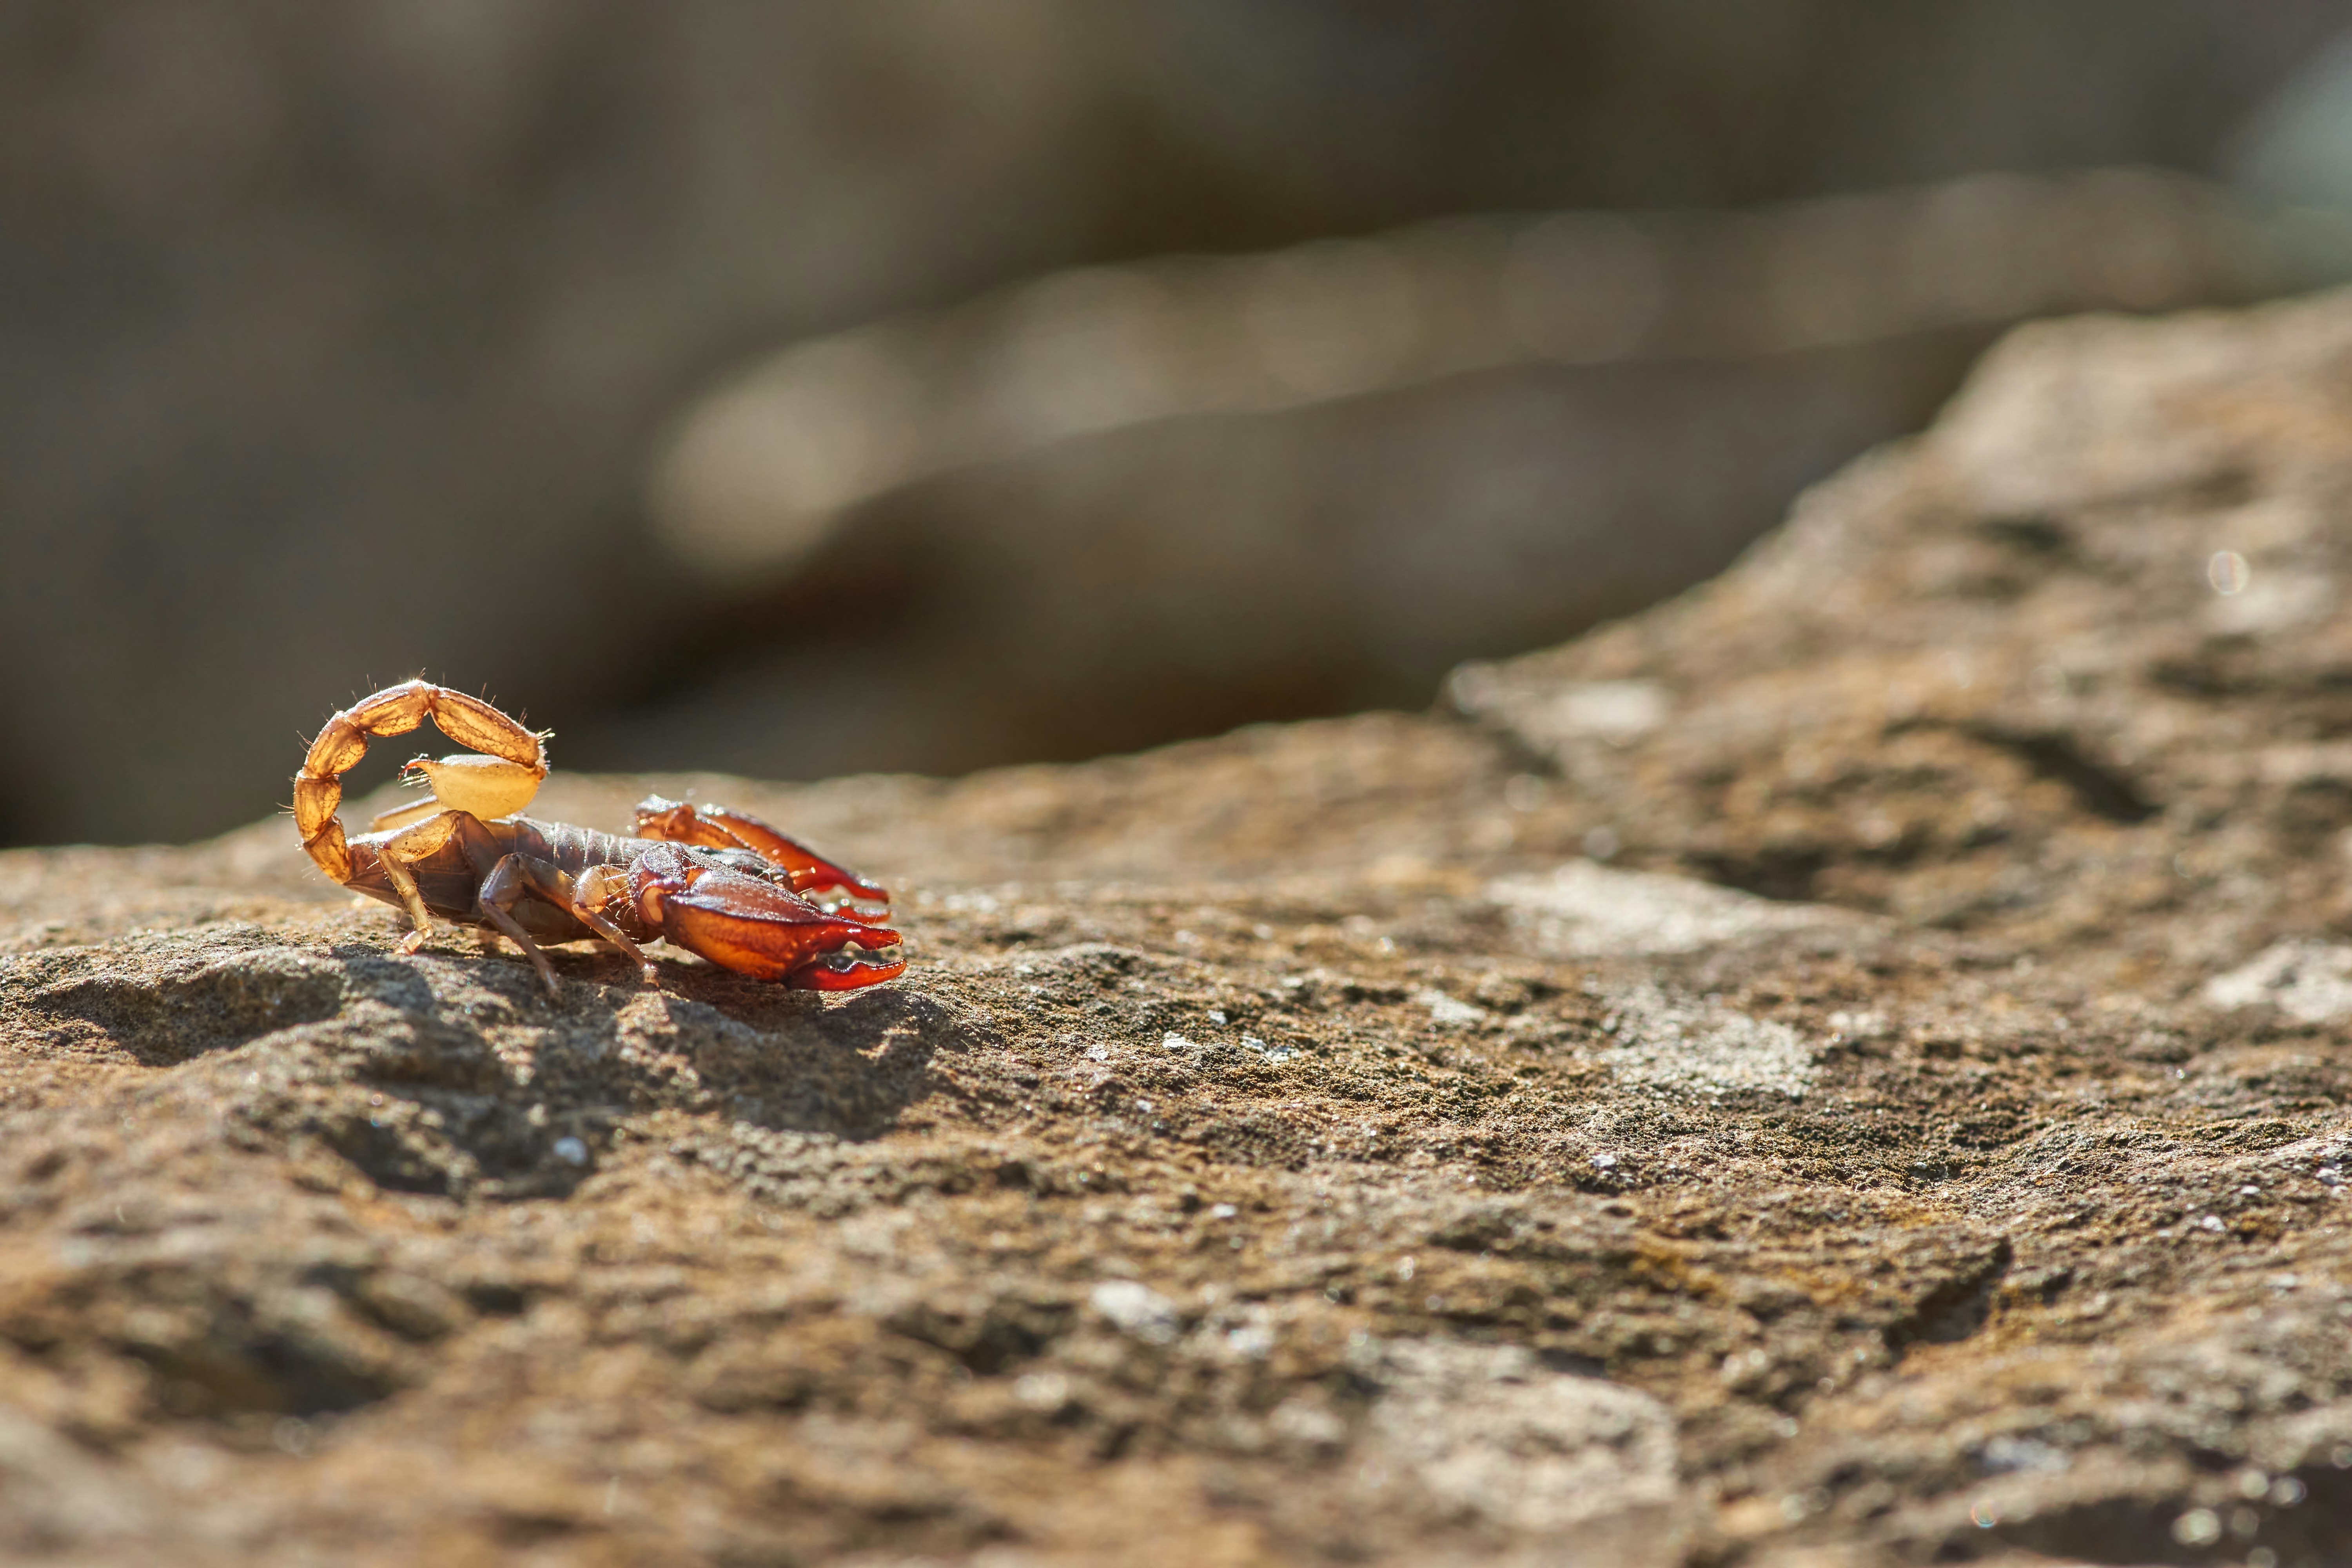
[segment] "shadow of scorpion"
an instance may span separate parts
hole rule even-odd
[[[907,964],[866,955],[902,942],[887,913],[889,894],[747,815],[651,797],[635,808],[636,839],[520,816],[549,773],[542,735],[530,731],[487,701],[418,679],[376,692],[331,717],[312,744],[294,782],[294,817],[306,853],[337,883],[404,909],[415,924],[399,951],[413,955],[432,930],[433,916],[497,931],[521,947],[552,996],[560,986],[541,946],[599,937],[629,955],[649,984],[658,975],[638,944],[662,939],[733,971],[804,989],[849,990],[896,979]],[[430,717],[445,736],[474,752],[411,762],[404,771],[429,781],[429,798],[373,819],[370,833],[348,838],[338,818],[342,776],[364,756],[371,738],[408,733]],[[801,895],[830,889],[843,897],[823,904]],[[882,914],[861,913],[856,900],[887,906]]]

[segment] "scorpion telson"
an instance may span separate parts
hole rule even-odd
[[[658,976],[639,945],[660,938],[733,971],[803,988],[845,991],[891,980],[905,972],[905,962],[867,955],[902,942],[887,915],[861,913],[856,902],[888,904],[888,892],[753,818],[724,808],[650,798],[636,808],[636,838],[520,816],[549,773],[543,734],[530,731],[487,701],[417,679],[377,692],[331,717],[312,744],[294,784],[294,816],[306,853],[334,881],[405,910],[415,926],[400,949],[413,955],[431,931],[434,918],[493,929],[518,943],[553,995],[560,988],[541,945],[600,938],[631,957],[649,984]],[[447,738],[475,752],[439,759],[416,758],[404,770],[428,781],[430,797],[373,820],[369,833],[348,837],[337,817],[343,775],[364,756],[371,739],[414,731],[429,718]],[[830,891],[838,901],[821,903],[803,895]]]

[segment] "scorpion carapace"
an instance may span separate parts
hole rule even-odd
[[[416,679],[376,693],[331,717],[312,744],[294,784],[294,816],[305,851],[336,882],[406,910],[414,927],[401,949],[413,954],[431,931],[433,917],[494,929],[520,945],[552,994],[559,985],[541,945],[601,937],[633,958],[649,983],[657,973],[638,945],[660,938],[731,970],[809,989],[848,990],[897,978],[906,963],[867,955],[902,942],[886,914],[861,911],[858,902],[888,904],[887,892],[747,815],[651,797],[637,808],[635,839],[519,816],[548,774],[544,739],[481,700]],[[365,755],[370,739],[414,731],[427,719],[471,753],[407,763],[432,786],[427,800],[374,819],[368,834],[348,837],[337,817],[343,775]]]

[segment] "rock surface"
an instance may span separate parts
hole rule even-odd
[[[605,824],[648,784],[770,813],[898,888],[919,963],[901,984],[835,999],[774,990],[675,957],[652,990],[601,952],[561,954],[562,1000],[462,932],[400,959],[393,915],[316,882],[278,820],[193,849],[20,851],[0,858],[0,1556],[67,1562],[1894,1563],[1926,1560],[2337,1563],[2352,1532],[2352,1223],[2348,1223],[2352,637],[2334,602],[2351,557],[2352,301],[2336,297],[2227,317],[2064,322],[2010,339],[1932,435],[1850,470],[1732,573],[1684,600],[1552,653],[1462,672],[1450,713],[1268,728],[1098,765],[778,788],[716,779],[555,779],[546,814]]]

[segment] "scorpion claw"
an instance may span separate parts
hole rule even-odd
[[[847,948],[877,949],[898,945],[901,934],[887,924],[838,910],[829,912],[772,882],[742,873],[681,847],[666,846],[644,856],[632,870],[632,895],[646,924],[657,926],[666,940],[736,972],[808,988],[844,990],[878,983],[903,973],[904,963],[866,962],[843,952]]]
[[[895,979],[905,972],[908,965],[904,959],[887,961],[844,953],[814,962],[790,973],[783,981],[787,987],[824,991],[846,991]]]
[[[651,795],[635,808],[637,837],[713,848],[748,851],[784,870],[795,894],[830,888],[845,889],[855,899],[887,905],[890,896],[887,889],[856,873],[818,856],[814,850],[747,814],[708,804],[698,805]]]

